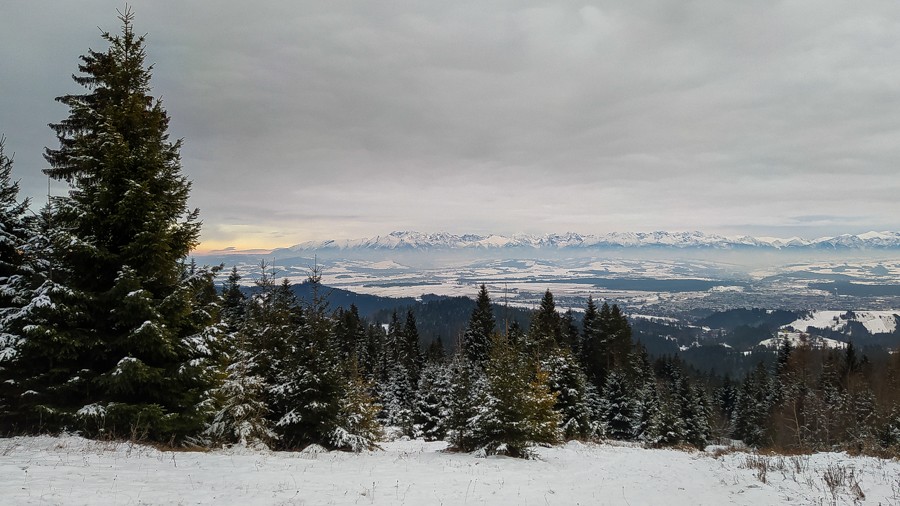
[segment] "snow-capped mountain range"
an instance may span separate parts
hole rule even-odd
[[[438,251],[445,250],[533,249],[555,250],[624,248],[733,249],[761,248],[778,250],[799,249],[834,250],[900,249],[900,232],[871,232],[853,235],[849,234],[808,240],[797,237],[786,238],[739,236],[725,236],[696,232],[618,232],[600,235],[586,235],[574,233],[538,235],[516,234],[512,236],[438,233],[423,233],[412,231],[399,231],[364,239],[308,241],[287,248],[275,249],[275,253],[295,253],[319,251],[384,250]]]

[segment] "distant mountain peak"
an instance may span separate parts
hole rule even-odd
[[[785,238],[742,236],[724,236],[696,231],[680,232],[655,231],[651,232],[619,232],[597,235],[569,232],[540,235],[524,234],[503,235],[453,234],[446,232],[426,233],[406,230],[368,238],[341,240],[309,241],[275,251],[296,253],[320,251],[371,250],[399,250],[422,251],[462,250],[528,249],[545,250],[646,248],[743,250],[756,248],[780,250],[806,249],[831,250],[900,249],[900,232],[868,232],[861,234],[846,234],[809,240],[796,237]]]

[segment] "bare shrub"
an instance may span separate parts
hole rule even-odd
[[[741,467],[748,469],[755,470],[759,481],[765,484],[767,481],[767,475],[769,468],[769,460],[767,457],[756,455],[747,455],[744,462]]]
[[[859,479],[854,468],[849,466],[838,464],[831,464],[822,472],[822,478],[835,501],[843,488],[846,488],[855,501],[861,501],[865,499],[865,495],[861,488]]]

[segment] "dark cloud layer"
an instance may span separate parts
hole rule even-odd
[[[587,233],[658,229],[810,236],[900,228],[896,163],[900,155],[900,4],[891,1],[743,2],[698,1],[574,2],[240,2],[132,1],[138,30],[148,32],[148,60],[155,62],[154,87],[172,115],[172,135],[185,138],[184,169],[194,181],[192,203],[202,209],[205,241],[212,246],[283,245],[310,239],[366,236],[401,229],[512,233],[574,230]],[[96,26],[117,30],[116,3],[103,1],[59,2],[10,0],[0,20],[0,131],[6,134],[24,190],[39,200],[46,190],[41,149],[55,142],[46,124],[66,114],[51,98],[77,89],[68,78],[87,47],[103,48]]]

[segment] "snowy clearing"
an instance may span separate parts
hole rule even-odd
[[[854,311],[851,319],[845,318],[847,311],[814,311],[809,315],[793,322],[783,327],[791,327],[801,331],[806,331],[809,326],[815,329],[831,329],[839,332],[846,327],[849,321],[859,321],[871,334],[886,333],[893,333],[896,329],[896,321],[900,311],[894,310],[881,311]]]
[[[791,332],[780,330],[777,337],[764,340],[759,343],[759,346],[775,349],[779,348],[782,344],[784,340],[788,340],[794,348],[801,346],[805,346],[814,349],[846,349],[847,343],[819,336],[812,335],[802,332]]]
[[[536,461],[443,452],[445,442],[401,441],[384,443],[384,451],[359,454],[302,452],[297,453],[224,450],[208,452],[162,452],[141,445],[90,441],[74,436],[0,438],[0,496],[5,504],[431,504],[560,504],[625,504],[710,505],[733,504],[900,504],[900,462],[835,453],[790,457],[762,457],[745,453],[729,453],[716,457],[713,453],[642,449],[628,446],[569,443],[561,447],[539,449]]]

